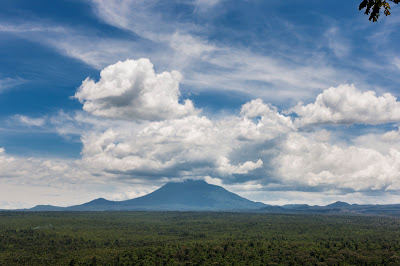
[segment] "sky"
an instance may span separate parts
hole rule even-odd
[[[400,7],[392,6],[391,16],[381,16],[375,24],[357,8],[360,1],[198,0],[57,0],[6,0],[0,2],[0,209],[27,208],[40,204],[67,206],[83,203],[101,197],[111,200],[125,200],[144,195],[169,182],[190,179],[202,179],[212,184],[220,185],[248,199],[274,205],[295,204],[325,205],[337,201],[362,204],[381,204],[400,203],[400,56],[398,52],[400,17]]]

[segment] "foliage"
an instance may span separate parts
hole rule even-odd
[[[391,8],[390,4],[385,0],[364,0],[360,3],[359,7],[359,11],[365,8],[365,14],[370,15],[368,20],[373,20],[371,21],[375,22],[378,20],[381,7],[382,8],[384,8],[384,14],[387,16],[391,14],[390,10]],[[400,3],[400,0],[388,0],[396,4]]]
[[[364,216],[298,215],[246,213],[174,212],[21,212],[0,212],[0,265],[118,265],[210,265],[282,265],[375,265],[379,264],[400,265],[400,222],[399,218]]]

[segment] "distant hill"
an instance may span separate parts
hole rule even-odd
[[[202,180],[185,180],[187,181],[169,183],[151,193],[141,197],[124,201],[111,201],[101,198],[94,200],[84,204],[64,208],[45,205],[39,205],[29,210],[36,211],[118,211],[141,210],[170,211],[243,211],[256,210],[266,206],[265,204],[251,201],[226,190],[223,187],[209,184]]]
[[[260,209],[259,212],[278,213],[307,214],[323,214],[346,215],[367,215],[394,216],[400,216],[400,204],[376,205],[365,205],[351,204],[344,202],[337,201],[337,202],[330,204],[326,206],[312,206],[305,204],[295,204],[280,206],[267,206]]]

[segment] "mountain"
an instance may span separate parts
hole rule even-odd
[[[266,204],[251,201],[226,190],[222,187],[209,184],[202,180],[185,180],[187,181],[169,183],[151,193],[141,197],[124,201],[110,201],[100,198],[81,205],[72,206],[63,208],[46,205],[39,205],[29,210],[36,211],[128,211],[135,210],[174,211],[243,211],[256,210],[268,206]]]

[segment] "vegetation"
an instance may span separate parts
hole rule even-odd
[[[243,213],[159,212],[0,212],[0,265],[22,264],[27,265],[105,265],[170,265],[174,264],[189,265],[209,264],[220,265],[350,265],[356,264],[367,265],[400,265],[400,219],[391,217],[364,216],[298,215]]]
[[[390,9],[391,11],[391,7],[389,3],[385,0],[364,0],[360,3],[359,8],[359,10],[365,9],[365,14],[369,15],[369,20],[373,20],[371,21],[375,22],[378,20],[381,8],[385,9],[384,10],[384,14],[387,16],[391,14]],[[400,0],[387,0],[397,4],[400,2]]]

